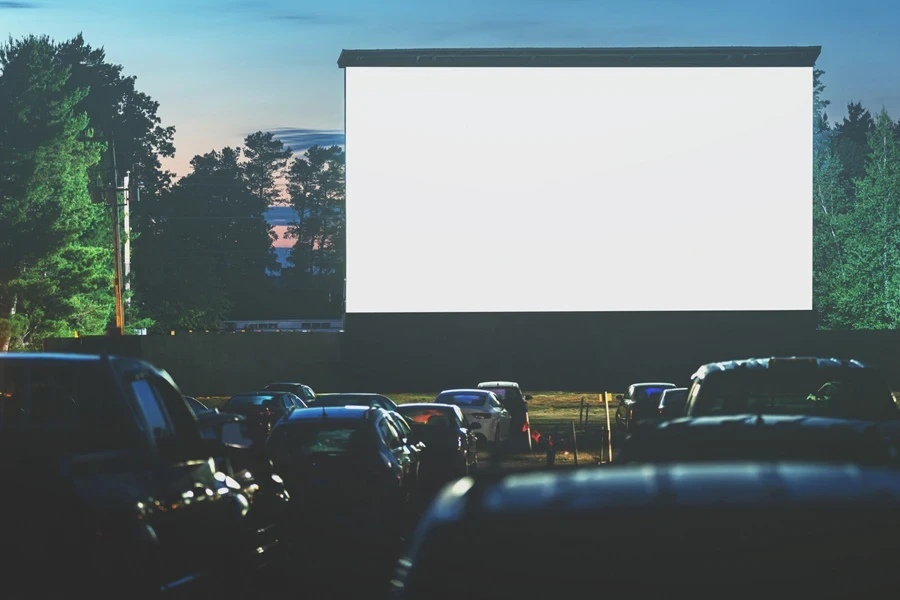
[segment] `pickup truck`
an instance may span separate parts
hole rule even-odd
[[[215,431],[205,431],[169,374],[138,359],[111,356],[25,353],[0,355],[0,471],[5,485],[0,506],[0,540],[5,558],[0,569],[6,599],[79,596],[146,599],[196,593],[241,596],[251,584],[259,567],[276,565],[283,559],[278,537],[252,504],[258,487],[236,481],[229,456],[250,451],[252,446],[239,420],[227,419],[208,421]],[[274,497],[284,508],[290,497],[277,491],[265,503],[270,511]],[[254,536],[261,531],[268,539],[262,542]],[[270,512],[272,526],[277,525],[276,512]]]

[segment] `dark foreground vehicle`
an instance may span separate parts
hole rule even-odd
[[[870,422],[816,417],[773,415],[738,415],[734,416],[683,418],[640,428],[626,439],[617,462],[660,463],[732,461],[800,461],[834,463],[849,463],[867,466],[889,466],[895,463],[895,450],[886,440],[876,425]]]
[[[424,442],[424,447],[421,474],[423,481],[437,484],[469,474],[470,469],[474,470],[477,462],[476,437],[458,406],[433,403],[411,403],[399,406],[398,411],[412,427],[411,439],[416,442]]]
[[[895,565],[900,546],[900,478],[896,471],[822,465],[733,463],[724,465],[623,466],[507,476],[497,484],[478,484],[467,477],[447,487],[426,514],[391,584],[395,599],[436,600],[516,598],[534,600],[558,597],[560,588],[602,591],[602,597],[661,598],[683,594],[696,599],[880,598],[893,597],[900,585],[900,574]],[[490,569],[472,568],[472,550],[491,558]],[[542,549],[537,563],[535,548]]]
[[[896,422],[900,417],[900,413],[884,380],[877,370],[858,361],[826,358],[804,358],[791,357],[738,360],[704,365],[694,374],[685,409],[685,417],[745,414],[768,414],[801,415],[864,420],[878,422]]]
[[[42,598],[85,597],[146,599],[166,594],[240,595],[260,565],[277,563],[278,553],[268,543],[261,551],[247,519],[251,501],[234,478],[216,468],[228,445],[245,450],[250,444],[235,423],[219,427],[216,440],[205,440],[196,419],[170,376],[144,362],[130,358],[53,354],[0,354],[0,470],[6,490],[0,502],[0,543],[4,552],[0,570],[4,598]]]

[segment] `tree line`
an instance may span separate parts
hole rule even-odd
[[[248,134],[241,147],[217,149],[193,158],[190,173],[178,179],[162,167],[161,159],[174,156],[174,127],[162,125],[157,102],[137,89],[135,77],[126,75],[122,66],[109,63],[102,48],[91,48],[80,35],[60,43],[46,36],[28,36],[0,45],[0,350],[38,349],[43,338],[103,334],[115,317],[112,208],[92,201],[90,190],[122,185],[125,173],[130,173],[131,271],[126,299],[126,332],[140,328],[162,333],[174,329],[215,329],[226,318],[274,318],[330,316],[342,314],[344,247],[344,153],[340,147],[312,147],[299,157],[269,132]],[[299,216],[285,236],[295,241],[285,269],[279,265],[272,245],[277,236],[264,217],[270,205],[289,203]]]
[[[177,179],[161,166],[161,159],[174,156],[174,127],[162,124],[156,101],[137,89],[136,80],[79,35],[61,43],[44,36],[29,36],[0,45],[0,350],[39,348],[43,338],[102,334],[114,319],[112,215],[107,205],[93,202],[89,189],[121,184],[125,171],[139,184],[139,201],[132,195],[130,240],[133,253],[126,311],[126,328],[155,331],[216,329],[224,319],[336,316],[342,313],[345,257],[345,160],[341,147],[312,147],[299,157],[269,132],[248,134],[242,146],[221,148],[193,158],[189,174]],[[893,329],[900,326],[900,125],[883,110],[873,114],[859,103],[851,103],[842,121],[829,122],[821,70],[814,71],[814,305],[820,327],[835,329]],[[299,217],[285,235],[294,242],[286,268],[280,268],[272,245],[277,236],[264,217],[268,208],[287,202]]]

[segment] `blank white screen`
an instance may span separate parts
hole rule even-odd
[[[812,68],[552,68],[346,67],[347,313],[614,311],[812,310]]]

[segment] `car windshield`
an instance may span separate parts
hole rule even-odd
[[[239,395],[231,398],[226,402],[225,407],[240,407],[254,405],[259,406],[268,401],[273,401],[277,397],[274,395]]]
[[[462,393],[446,393],[438,396],[435,401],[436,403],[453,404],[462,407],[473,407],[484,406],[487,398],[486,394]]]
[[[430,423],[432,417],[443,418],[451,421],[451,416],[455,421],[455,416],[452,417],[450,409],[425,407],[408,407],[400,406],[397,411],[403,416],[413,425],[420,425]]]
[[[361,434],[359,426],[346,423],[312,422],[286,425],[275,429],[268,443],[276,458],[285,459],[302,459],[316,454],[345,455],[353,451]]]
[[[897,418],[900,414],[886,385],[876,372],[869,370],[846,370],[810,368],[806,369],[777,370],[771,369],[728,371],[709,374],[702,382],[691,410],[692,416],[752,413],[810,415],[877,420],[884,418]]]

